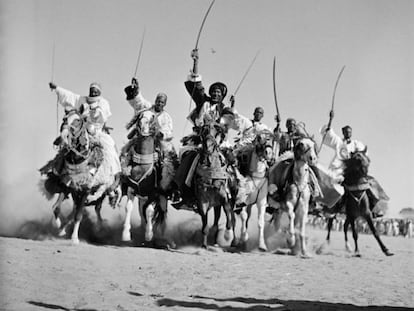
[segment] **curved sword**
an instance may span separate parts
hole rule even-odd
[[[195,49],[199,48],[198,47],[198,45],[201,33],[204,26],[204,24],[209,13],[215,1],[216,0],[213,0],[210,5],[204,17],[198,33],[197,40],[196,39]]]
[[[274,99],[276,107],[276,112],[280,119],[280,114],[278,106],[277,98],[276,85],[275,73],[276,69],[276,57],[274,57],[273,64],[273,87]]]
[[[345,64],[340,71],[336,80],[336,82],[334,88],[331,105],[331,111],[333,112],[334,110],[335,98],[337,87],[339,83],[339,81],[345,68]],[[325,132],[322,139],[321,144],[317,153],[318,153],[321,151],[324,141],[326,137],[327,131],[325,131]],[[332,119],[330,116],[327,129],[331,127]]]
[[[144,41],[145,35],[146,30],[144,26],[144,29],[142,37],[139,51],[139,55],[138,56],[136,65],[135,70],[133,77],[136,77],[137,72],[141,56],[142,52],[143,45]]]
[[[236,94],[241,86],[246,77],[256,60],[260,52],[260,50],[258,50],[255,56],[251,62],[244,75],[238,85],[233,95],[237,95]]]

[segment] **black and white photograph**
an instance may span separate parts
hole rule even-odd
[[[414,0],[197,0],[0,0],[0,310],[45,310],[90,311],[163,310],[398,311],[414,310],[414,120]]]

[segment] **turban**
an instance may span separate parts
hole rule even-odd
[[[102,90],[101,91],[101,87],[99,83],[95,82],[91,83],[89,88],[91,89],[93,88],[98,90],[99,91],[99,95],[96,96],[99,96],[100,95]]]
[[[222,93],[223,99],[226,96],[227,92],[227,88],[225,84],[220,82],[215,82],[210,86],[209,91],[210,97],[214,89],[218,88]]]
[[[164,93],[158,93],[156,97],[156,99],[160,98],[164,98],[166,103],[167,99],[167,95]]]
[[[286,125],[290,123],[292,123],[296,124],[296,120],[292,118],[288,118],[286,121]]]
[[[263,114],[264,113],[264,109],[261,107],[256,107],[254,111],[255,112],[261,112]]]

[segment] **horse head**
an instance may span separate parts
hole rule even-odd
[[[353,180],[353,179],[357,180],[362,177],[366,177],[368,173],[369,163],[370,165],[370,160],[367,154],[367,147],[365,147],[364,150],[357,150],[351,154],[350,158],[343,161],[345,166],[344,171],[344,176],[345,180]]]
[[[268,163],[272,162],[274,158],[274,155],[272,143],[273,139],[273,135],[270,131],[266,130],[257,133],[255,139],[253,143],[255,147],[256,154],[260,157],[264,158]]]
[[[303,161],[309,164],[310,165],[315,165],[317,161],[317,155],[315,145],[315,143],[311,138],[305,137],[297,141],[294,147],[294,157],[296,161]]]
[[[88,131],[87,122],[81,114],[77,112],[74,112],[69,115],[67,119],[68,125],[68,135],[67,146],[68,152],[66,158],[68,162],[74,163],[78,163],[83,161],[89,157],[90,151],[90,140]]]
[[[221,143],[223,139],[224,135],[224,130],[221,125],[215,122],[211,122],[207,124],[206,124],[201,128],[200,133],[201,140],[202,144],[202,150],[204,154],[210,155],[218,151],[219,151],[219,146]]]
[[[141,112],[140,111],[138,118],[136,122],[136,128],[139,136],[145,136],[143,137],[149,136],[153,136],[155,133],[153,126],[154,126],[154,122],[153,122],[155,117],[154,113],[150,110],[145,110]]]

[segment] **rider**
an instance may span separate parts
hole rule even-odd
[[[111,115],[110,107],[108,101],[101,96],[101,87],[99,83],[94,82],[90,84],[88,96],[82,96],[58,86],[51,81],[48,86],[57,93],[58,103],[65,107],[66,111],[74,110],[78,111],[85,119],[86,121],[88,133],[102,146],[104,155],[101,173],[96,175],[95,178],[97,179],[107,180],[108,174],[113,176],[115,179],[114,185],[109,193],[110,197],[115,197],[115,186],[119,180],[119,173],[121,169],[119,160],[114,141],[107,133],[105,130],[105,124]],[[100,194],[101,191],[96,191],[96,197]],[[69,117],[68,119],[68,125],[70,126]]]
[[[293,148],[296,142],[301,138],[308,136],[304,128],[304,124],[302,123],[297,124],[296,120],[292,118],[288,118],[286,121],[286,126],[287,132],[282,132],[280,125],[280,119],[279,115],[276,115],[275,118],[277,125],[274,131],[274,137],[275,141],[279,144],[279,156],[283,154],[288,151],[293,151]]]
[[[137,79],[133,78],[131,84],[124,89],[127,96],[126,98],[128,102],[134,110],[134,116],[126,126],[128,130],[137,120],[140,113],[145,110],[151,110],[154,114],[154,119],[151,123],[150,128],[154,132],[157,139],[157,143],[160,150],[163,165],[162,166],[162,177],[160,181],[161,190],[168,191],[170,190],[175,169],[177,165],[177,155],[174,147],[172,143],[173,135],[173,124],[171,116],[164,109],[167,103],[167,95],[164,93],[158,93],[155,100],[155,104],[153,105],[147,100],[143,96],[139,89],[139,85]],[[132,138],[122,150],[122,154],[128,151],[133,142]],[[133,129],[127,137],[131,138],[136,134]]]
[[[343,138],[340,138],[333,130],[330,126],[331,122],[327,125],[323,126],[319,132],[323,135],[323,139],[322,143],[335,150],[335,155],[330,164],[329,169],[334,180],[339,183],[342,183],[343,179],[343,160],[349,159],[354,152],[367,150],[367,147],[360,141],[352,139],[352,130],[351,126],[347,125],[342,128]],[[373,210],[379,200],[383,200],[387,201],[389,199],[382,188],[374,177],[368,175],[369,191],[367,192],[370,200],[370,206],[374,217],[378,217],[382,216],[382,211]],[[334,112],[330,111],[330,120],[332,120],[334,116]],[[340,202],[338,206],[340,208],[342,204]]]
[[[258,133],[264,131],[264,130],[271,131],[269,127],[263,123],[261,121],[264,115],[264,110],[263,108],[259,106],[260,107],[256,107],[253,113],[253,119],[251,120],[256,133]]]
[[[208,94],[205,93],[205,89],[202,83],[202,77],[198,73],[198,58],[199,60],[198,48],[191,51],[191,57],[193,60],[193,68],[190,72],[188,79],[185,83],[185,86],[192,99],[194,100],[196,107],[190,114],[187,119],[193,123],[193,134],[189,137],[196,137],[200,130],[200,128],[208,122],[214,121],[218,123],[220,122],[220,118],[224,108],[223,100],[227,93],[227,86],[221,82],[215,82],[209,87]],[[178,208],[184,205],[191,194],[190,188],[191,186],[192,173],[191,167],[194,167],[194,163],[197,153],[194,147],[189,150],[182,153],[180,164],[176,172],[175,181],[183,196],[182,201],[176,203],[174,206]]]

